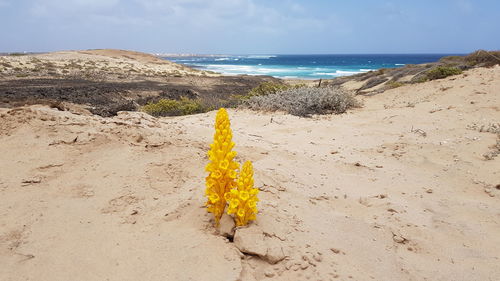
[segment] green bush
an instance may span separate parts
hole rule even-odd
[[[239,106],[247,102],[250,98],[260,96],[264,96],[292,89],[296,89],[306,87],[306,85],[302,83],[292,85],[273,82],[263,82],[256,87],[252,89],[246,94],[235,94],[231,95],[228,99],[222,102],[221,106],[223,107],[234,108]]]
[[[395,81],[390,81],[386,83],[387,87],[391,89],[397,88],[406,84],[401,82]]]
[[[478,50],[466,56],[465,59],[466,63],[470,66],[481,66],[490,67],[495,65],[500,64],[500,51],[492,51]]]
[[[150,102],[142,107],[140,110],[154,116],[176,116],[193,114],[206,112],[211,109],[202,104],[199,100],[194,100],[183,97],[179,100],[165,99],[161,99],[155,103]]]
[[[258,86],[249,91],[247,95],[246,96],[250,97],[255,96],[259,96],[277,93],[277,92],[304,87],[306,86],[305,84],[301,84],[291,85],[279,83],[271,82],[263,82]]]
[[[415,79],[414,80],[415,83],[421,83],[429,81],[429,78],[425,75],[421,75],[423,76],[420,76]]]
[[[429,80],[432,80],[445,78],[449,76],[461,74],[462,70],[456,67],[440,66],[437,67],[427,71],[426,75]]]

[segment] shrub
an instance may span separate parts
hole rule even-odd
[[[230,95],[228,99],[219,104],[223,107],[234,108],[246,103],[251,98],[255,96],[263,96],[291,89],[296,89],[306,87],[306,85],[302,83],[291,85],[279,83],[271,82],[263,82],[256,87],[252,89],[246,94],[240,95],[242,94],[236,94]]]
[[[142,107],[141,110],[151,115],[156,116],[173,116],[186,115],[200,113],[208,111],[210,108],[203,106],[199,100],[195,100],[182,97],[180,100],[162,99],[155,103],[150,102]]]
[[[388,81],[390,82],[386,82],[388,83],[386,84],[388,88],[392,89],[400,87],[406,84],[401,82],[395,81]]]
[[[271,82],[264,82],[259,85],[248,92],[247,96],[249,97],[254,96],[259,96],[277,93],[278,92],[290,89],[295,89],[305,87],[305,84],[288,85],[286,84]]]
[[[372,88],[385,82],[389,80],[389,78],[381,77],[372,77],[374,78],[370,78],[359,90],[363,90]]]
[[[412,78],[411,82],[417,83],[421,83],[429,81],[429,77],[428,79],[427,75],[423,74],[424,75],[418,75],[413,78]]]
[[[245,103],[252,97],[247,95],[242,95],[232,94],[234,95],[230,95],[227,99],[223,100],[218,100],[216,104],[215,108],[220,107],[231,108],[235,108]]]
[[[447,57],[443,57],[438,61],[441,63],[448,66],[455,66],[462,65],[464,60],[464,57],[462,56],[445,56]]]
[[[465,59],[466,63],[470,66],[483,66],[488,67],[496,65],[496,64],[500,64],[500,51],[492,51],[478,50],[466,56]]]
[[[437,67],[427,71],[426,74],[427,78],[430,80],[440,79],[445,78],[449,76],[461,74],[462,70],[456,67],[439,66]]]
[[[348,109],[359,105],[353,95],[339,87],[307,88],[303,88],[291,89],[263,96],[255,96],[250,98],[245,104],[249,108],[256,110],[283,111],[287,112],[293,115],[307,117],[313,114],[327,114],[334,113],[338,114],[343,113]]]

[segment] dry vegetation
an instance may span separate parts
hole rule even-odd
[[[68,101],[86,105],[91,112],[105,116],[115,115],[118,110],[141,110],[155,116],[183,115],[204,112],[222,107],[232,108],[242,106],[256,109],[285,111],[295,115],[308,116],[312,114],[340,113],[356,104],[348,93],[371,95],[407,85],[461,74],[465,70],[476,67],[490,67],[500,63],[500,52],[479,50],[469,55],[444,57],[439,62],[417,65],[407,65],[401,68],[389,69],[381,69],[347,77],[341,77],[325,81],[320,85],[327,88],[312,88],[312,84],[317,85],[317,81],[308,81],[292,84],[270,77],[226,77],[210,72],[197,70],[173,63],[148,54],[117,50],[91,50],[87,51],[60,52],[34,55],[14,54],[7,56],[0,56],[0,104],[5,104],[17,99],[31,103],[35,100],[49,99],[56,101]],[[23,87],[12,88],[16,79],[22,82]],[[26,87],[33,78],[50,80],[36,80],[33,87]],[[8,84],[2,85],[2,78]],[[75,83],[66,83],[72,79]]]
[[[98,81],[119,80],[141,78],[184,77],[185,76],[219,76],[215,73],[197,70],[193,69],[161,59],[149,54],[129,51],[115,50],[90,50],[86,51],[68,51],[43,54],[12,55],[0,57],[0,63],[4,68],[1,73],[6,76],[28,77],[26,76],[45,77],[47,76],[59,78],[83,78]]]
[[[326,85],[333,85],[342,86],[359,94],[368,94],[368,95],[380,93],[386,90],[395,88],[410,84],[419,83],[431,80],[440,79],[453,75],[457,75],[468,69],[479,67],[491,67],[500,63],[500,51],[491,51],[479,50],[465,56],[453,56],[443,57],[439,62],[415,65],[407,65],[401,68],[385,69],[381,69],[351,76],[337,78],[322,82]]]
[[[360,106],[352,94],[339,87],[326,87],[318,88],[303,87],[285,90],[270,94],[251,97],[244,105],[254,110],[275,111],[284,111],[293,115],[307,117],[316,114],[329,114],[333,113],[337,114],[344,113],[347,109],[358,106]]]

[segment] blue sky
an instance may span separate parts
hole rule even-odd
[[[350,0],[339,1],[335,0],[214,0],[0,0],[0,52],[25,51],[49,51],[70,49],[114,48],[153,52],[189,53],[268,54],[359,53],[464,53],[479,49],[500,49],[500,0],[422,0],[418,1]]]

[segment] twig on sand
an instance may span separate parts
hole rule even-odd
[[[424,137],[428,136],[427,135],[427,133],[421,129],[414,129],[412,125],[411,132],[412,132],[420,135]]]

